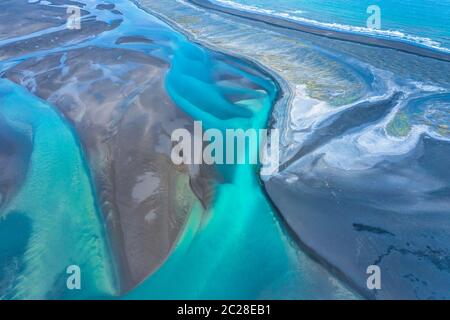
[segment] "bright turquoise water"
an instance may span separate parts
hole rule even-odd
[[[0,213],[0,278],[4,287],[0,294],[0,298],[25,298],[30,299],[61,298],[107,297],[116,294],[115,278],[109,249],[104,232],[104,226],[96,205],[95,197],[79,143],[71,129],[59,115],[48,105],[18,86],[6,80],[0,80],[0,112],[10,126],[30,136],[33,141],[33,149],[26,180],[17,195]],[[81,268],[82,281],[82,290],[68,291],[66,285],[66,267],[75,264]]]
[[[269,14],[273,14],[307,23],[329,28],[355,32],[369,32],[361,28],[367,28],[367,21],[369,14],[366,9],[371,5],[378,5],[381,11],[381,29],[386,31],[378,34],[380,36],[398,38],[399,40],[410,41],[427,46],[450,50],[450,0],[406,0],[402,1],[394,0],[361,0],[357,1],[347,0],[226,0],[213,0],[218,3],[247,10],[255,10]]]

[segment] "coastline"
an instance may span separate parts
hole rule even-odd
[[[251,13],[229,7],[222,6],[214,3],[208,0],[185,0],[188,2],[198,6],[204,8],[230,15],[267,24],[272,26],[316,35],[333,39],[363,44],[365,45],[391,49],[429,58],[450,62],[450,54],[422,46],[417,45],[394,39],[385,39],[374,37],[367,35],[361,35],[353,33],[322,28],[315,26],[304,24],[300,22],[281,18],[282,17],[271,16],[256,12]]]

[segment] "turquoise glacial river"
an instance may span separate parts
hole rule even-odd
[[[11,127],[33,140],[33,148],[26,179],[19,192],[2,212],[3,217],[0,221],[0,260],[3,265],[0,275],[7,286],[14,286],[13,296],[6,295],[1,298],[27,299],[56,298],[87,298],[104,297],[114,294],[115,290],[113,266],[102,220],[96,202],[83,154],[75,134],[63,119],[48,105],[18,86],[6,80],[0,80],[0,112]],[[83,272],[84,290],[77,291],[59,290],[65,287],[67,277],[66,268],[70,265],[78,265]]]

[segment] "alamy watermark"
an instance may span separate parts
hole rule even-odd
[[[370,265],[369,267],[368,265],[366,272],[369,276],[366,281],[366,285],[369,290],[375,290],[373,289],[380,290],[381,288],[381,270],[379,266],[375,265]]]
[[[368,17],[366,22],[367,28],[372,29],[381,29],[381,10],[379,6],[377,5],[370,5],[369,7],[368,5],[366,12],[371,15]]]
[[[66,24],[66,28],[72,30],[80,30],[81,28],[81,9],[77,6],[68,6],[66,12],[68,16]]]
[[[66,272],[69,276],[67,278],[66,283],[67,289],[72,290],[81,290],[81,270],[79,266],[77,265],[71,265],[66,268]]]
[[[226,164],[248,164],[252,165],[261,164],[261,175],[269,175],[278,172],[279,162],[279,131],[276,129],[226,129],[224,133],[222,130],[211,128],[203,131],[203,126],[201,121],[194,121],[194,127],[193,134],[188,130],[183,128],[177,129],[172,132],[171,139],[174,144],[171,154],[171,159],[175,165],[188,164],[206,164],[210,165],[215,164],[219,165]]]

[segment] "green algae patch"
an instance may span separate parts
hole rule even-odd
[[[386,127],[386,130],[389,135],[397,137],[404,137],[408,135],[411,130],[411,126],[410,121],[408,115],[404,112],[399,112],[394,118],[394,119],[390,121]]]

